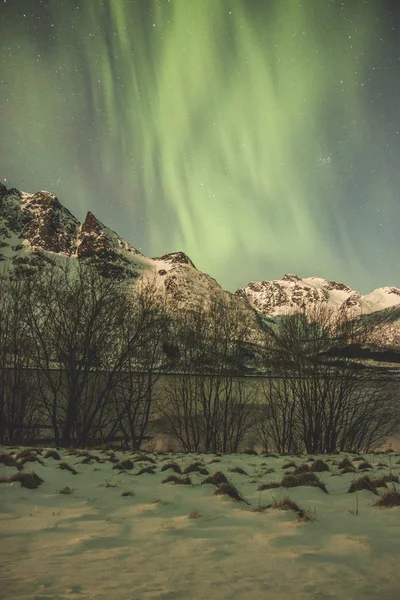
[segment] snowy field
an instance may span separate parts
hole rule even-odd
[[[400,454],[347,455],[351,463],[343,473],[339,466],[346,455],[299,457],[242,454],[218,456],[214,455],[152,454],[100,450],[60,452],[58,456],[47,450],[0,447],[0,599],[5,600],[197,600],[284,600],[329,600],[400,600],[400,506],[388,507],[373,506],[379,499],[400,490],[400,484],[386,481],[398,479],[400,472]],[[201,483],[216,472],[223,474],[235,487],[242,500],[214,492],[231,491],[220,474],[213,483]],[[349,494],[349,486],[362,476],[370,478],[363,483],[368,488]],[[297,483],[324,483],[328,493],[318,487],[307,485],[292,487]],[[303,464],[303,475],[284,476]],[[283,477],[287,486],[267,488],[271,482],[281,483]],[[289,508],[285,498],[292,499],[299,507]],[[316,459],[323,459],[330,470],[320,463],[312,463]],[[179,480],[162,483],[172,475]],[[43,482],[27,475],[34,472]]]

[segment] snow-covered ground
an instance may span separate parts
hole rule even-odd
[[[272,600],[295,599],[400,600],[400,507],[380,508],[373,505],[386,489],[378,487],[378,495],[366,490],[348,494],[349,485],[358,477],[368,474],[372,479],[390,474],[399,477],[400,455],[395,453],[363,456],[373,468],[360,473],[360,456],[349,455],[357,472],[342,474],[338,467],[345,455],[323,457],[331,470],[315,473],[326,485],[327,493],[317,487],[306,486],[257,490],[261,483],[280,482],[286,472],[294,471],[287,463],[312,465],[311,457],[281,457],[241,454],[223,456],[184,454],[163,455],[93,450],[88,452],[60,451],[60,460],[46,456],[46,450],[24,453],[41,461],[25,462],[22,468],[23,456],[18,459],[18,466],[7,466],[3,462],[13,462],[3,454],[19,458],[22,448],[0,447],[0,478],[33,472],[44,480],[37,489],[26,489],[19,481],[0,483],[0,598],[7,600],[143,600],[147,599]],[[220,471],[234,484],[246,502],[236,501],[225,495],[213,495],[217,487],[211,483],[200,485],[208,475],[197,471],[189,474],[191,485],[161,483],[171,474],[180,476],[172,470],[161,471],[170,462],[176,463],[181,471],[198,461],[210,474]],[[301,520],[295,511],[262,507],[285,497],[293,499],[311,520]],[[133,467],[124,469],[114,461],[130,459]],[[154,473],[139,474],[144,467],[153,467]],[[61,463],[73,467],[77,473],[61,468]],[[400,490],[399,483],[390,483],[388,488]],[[246,474],[229,471],[239,466]]]

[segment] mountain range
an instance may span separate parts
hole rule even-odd
[[[103,273],[109,275],[118,274],[134,280],[145,275],[153,277],[158,288],[164,291],[168,303],[178,310],[191,309],[211,298],[224,300],[235,306],[250,318],[254,329],[260,328],[262,320],[273,320],[286,313],[315,306],[325,305],[336,311],[344,311],[351,315],[369,319],[372,324],[369,342],[372,346],[387,347],[400,347],[400,289],[390,286],[376,289],[365,296],[344,284],[317,277],[301,278],[294,274],[285,274],[282,279],[271,281],[254,281],[233,293],[223,290],[216,280],[197,269],[189,257],[183,252],[176,252],[153,258],[145,256],[101,222],[90,211],[82,224],[51,192],[44,191],[28,194],[0,183],[0,260],[21,266],[38,264],[43,258],[59,255],[81,259],[96,256]]]

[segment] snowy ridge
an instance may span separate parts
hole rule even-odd
[[[296,309],[306,309],[314,305],[325,305],[335,310],[342,310],[349,311],[354,315],[363,315],[394,307],[400,307],[400,289],[393,287],[385,287],[377,289],[367,295],[363,295],[344,284],[317,277],[301,278],[293,274],[286,274],[280,280],[252,282],[245,288],[235,293],[246,296],[253,307],[267,315],[274,316],[291,312]]]

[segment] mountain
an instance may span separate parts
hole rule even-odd
[[[233,294],[222,289],[215,279],[197,269],[189,257],[184,252],[176,252],[153,258],[145,256],[101,222],[90,211],[82,223],[64,207],[54,195],[45,191],[30,194],[9,188],[0,182],[0,261],[8,261],[21,268],[30,268],[44,260],[51,261],[57,256],[82,259],[96,257],[99,268],[105,276],[119,275],[134,280],[141,277],[151,278],[166,298],[168,306],[173,310],[194,310],[198,306],[216,299],[240,310],[251,323],[250,338],[256,342],[261,334],[261,322],[272,324],[276,316],[321,304],[338,311],[344,311],[351,316],[366,318],[369,314],[370,343],[379,346],[400,346],[400,289],[393,287],[378,288],[369,294],[363,295],[344,284],[316,277],[301,278],[293,274],[286,274],[281,280],[252,282]]]
[[[285,274],[280,280],[251,282],[245,288],[237,290],[236,294],[241,297],[246,297],[253,308],[271,318],[290,313],[299,309],[306,310],[318,306],[327,306],[333,311],[346,314],[349,318],[360,318],[368,329],[368,341],[370,345],[381,347],[400,347],[400,289],[395,287],[388,287],[378,288],[369,294],[363,295],[344,284],[318,277],[300,278],[294,274]]]
[[[8,261],[21,268],[30,268],[38,264],[43,260],[53,260],[55,256],[83,259],[96,257],[99,270],[106,276],[118,275],[134,280],[141,277],[151,278],[158,288],[165,296],[168,306],[173,310],[191,310],[212,300],[219,300],[237,308],[250,320],[253,338],[260,330],[260,323],[257,313],[250,305],[248,299],[223,290],[216,280],[198,270],[188,256],[182,252],[176,252],[153,258],[146,257],[102,223],[90,211],[82,223],[64,207],[54,195],[46,191],[30,194],[13,189],[8,189],[0,182],[0,261]]]
[[[281,315],[299,308],[306,309],[314,305],[326,305],[334,310],[343,311],[343,310],[362,315],[395,307],[400,308],[400,289],[393,287],[378,288],[369,294],[363,295],[344,284],[317,277],[301,278],[294,274],[286,274],[280,280],[253,282],[249,283],[247,287],[236,292],[238,295],[247,297],[251,305],[256,309],[269,316]]]

